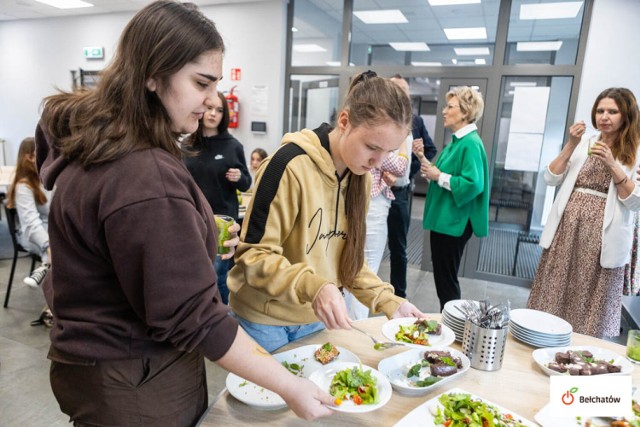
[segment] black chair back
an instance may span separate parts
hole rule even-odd
[[[18,256],[19,252],[24,252],[30,254],[31,260],[32,259],[30,272],[33,271],[36,262],[40,257],[35,254],[31,253],[19,244],[17,240],[17,232],[16,225],[18,217],[17,210],[14,208],[9,208],[5,203],[4,208],[6,215],[9,231],[13,245],[14,253],[12,265],[4,303],[4,308],[7,308],[10,296],[10,294]]]
[[[24,252],[28,252],[18,243],[17,238],[17,234],[16,221],[18,216],[17,213],[17,209],[13,208],[9,208],[5,203],[5,211],[8,224],[8,227],[14,248],[16,250]]]

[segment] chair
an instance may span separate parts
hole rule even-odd
[[[4,308],[7,308],[9,300],[18,254],[22,252],[29,254],[32,259],[30,273],[34,270],[36,262],[40,260],[39,256],[28,251],[18,243],[16,235],[16,226],[17,210],[14,208],[10,208],[5,205],[5,210],[8,227],[11,238],[13,244],[14,252],[11,270],[4,303]]]

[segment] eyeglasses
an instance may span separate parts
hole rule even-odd
[[[447,104],[444,108],[445,110],[449,110],[454,109],[459,107],[459,105],[457,105]]]

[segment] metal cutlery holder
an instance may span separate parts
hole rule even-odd
[[[490,329],[481,327],[472,322],[467,320],[465,323],[464,334],[462,344],[463,351],[470,360],[471,367],[477,369],[487,371],[495,371],[501,368],[506,344],[508,327],[500,329]]]

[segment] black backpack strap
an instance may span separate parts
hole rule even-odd
[[[269,162],[255,191],[254,195],[253,206],[244,241],[247,243],[256,243],[260,242],[265,232],[266,223],[269,215],[271,205],[276,195],[285,170],[289,162],[300,155],[306,155],[306,153],[301,147],[294,143],[289,143],[280,148],[273,156]]]

